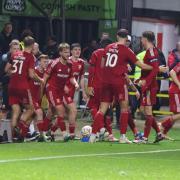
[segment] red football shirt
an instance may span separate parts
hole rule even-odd
[[[102,75],[102,59],[104,55],[104,49],[98,49],[93,52],[89,61],[90,66],[89,68],[88,85],[90,87],[99,88],[101,87]]]
[[[55,88],[61,91],[64,90],[64,87],[67,81],[72,75],[72,65],[71,63],[67,63],[66,65],[61,63],[59,59],[57,59],[55,60],[49,64],[45,73],[49,75],[50,76],[48,80],[47,85],[48,86]]]
[[[178,94],[180,93],[180,91],[177,85],[172,81],[169,89],[169,93],[173,93]],[[172,69],[175,71],[179,81],[180,81],[180,62]]]
[[[23,51],[19,51],[13,54],[12,55],[10,62],[12,65],[12,74],[10,78],[9,88],[22,89],[29,89],[29,69],[34,69],[35,61],[34,56],[30,53]]]
[[[127,65],[129,61],[134,64],[136,63],[137,59],[135,54],[128,48],[124,45],[121,45],[117,43],[115,43],[108,45],[105,49],[105,53],[104,51],[105,56],[103,64],[103,69],[102,74],[103,72],[102,81],[102,82],[112,84],[122,84],[122,82],[125,83],[125,78],[124,74],[128,72]]]
[[[41,83],[40,85],[40,83],[33,80],[30,80],[29,84],[30,88],[31,94],[33,97],[34,98],[37,100],[41,99],[40,98]],[[35,72],[40,78],[44,78],[43,77],[44,72],[41,70],[39,69],[41,68],[37,67],[35,68]]]
[[[74,60],[72,59],[74,58],[70,57],[69,61],[72,65],[72,73],[71,71],[73,78],[74,76],[76,80],[79,80],[80,79],[83,74],[84,76],[84,60],[83,60],[79,58],[78,60]],[[72,91],[72,94],[75,90],[75,87],[74,86],[70,81],[70,79],[69,79],[66,84],[70,91]]]
[[[154,68],[151,70],[142,70],[141,73],[141,78],[139,79],[143,79],[146,80],[146,85],[143,87],[142,88],[143,91],[152,87],[153,88],[158,88],[158,86],[157,82],[156,77],[159,71],[159,54],[157,48],[153,47],[155,48],[151,48],[147,50],[143,61],[144,63],[152,66]]]

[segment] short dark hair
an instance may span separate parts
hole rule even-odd
[[[126,29],[121,29],[117,31],[117,35],[122,38],[127,38],[129,33],[128,34],[128,30]]]
[[[108,45],[112,43],[112,40],[107,38],[108,39],[104,39],[100,41],[100,48],[104,48]]]
[[[81,45],[78,43],[74,43],[72,44],[71,45],[71,50],[72,50],[77,47],[80,48],[81,48]]]
[[[35,39],[34,38],[30,36],[26,36],[23,41],[24,43],[24,47],[28,47],[34,44],[35,43]]]
[[[154,32],[150,31],[145,31],[144,33],[143,31],[142,37],[146,38],[148,41],[154,43],[155,41],[155,36]]]

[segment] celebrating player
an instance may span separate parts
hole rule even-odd
[[[65,85],[70,78],[70,82],[74,85],[75,89],[79,88],[79,86],[77,82],[73,76],[72,75],[72,64],[68,62],[68,60],[70,56],[70,48],[69,44],[65,43],[61,43],[59,46],[59,55],[61,56],[48,65],[47,69],[44,75],[44,81],[47,82],[46,87],[46,93],[50,106],[51,107],[55,108],[55,109],[57,116],[56,123],[61,130],[62,132],[64,141],[69,141],[70,137],[66,130],[66,126],[64,120],[65,110],[63,102],[64,91]],[[49,123],[46,118],[45,124],[51,124]]]
[[[22,138],[26,136],[28,131],[28,125],[26,122],[32,114],[33,113],[32,106],[32,102],[30,90],[29,85],[29,78],[34,79],[34,80],[39,82],[43,82],[43,80],[36,75],[34,71],[34,63],[35,63],[33,54],[32,53],[34,42],[35,42],[33,38],[29,36],[27,36],[24,40],[24,44],[25,48],[24,51],[18,51],[12,54],[10,62],[8,62],[6,66],[6,70],[10,75],[11,73],[9,87],[8,86],[9,95],[9,104],[11,105],[12,109],[12,129],[16,130],[17,123],[21,113],[21,109],[20,105],[24,106],[26,110],[21,117],[20,122],[19,120],[18,126],[20,129],[20,135]],[[14,135],[14,131],[13,132]]]
[[[96,138],[96,133],[99,132],[102,134],[105,132],[104,127],[104,116],[109,106],[113,100],[114,96],[119,102],[120,100],[121,110],[121,118],[120,116],[121,127],[120,131],[121,131],[120,143],[130,143],[130,141],[125,136],[127,128],[128,122],[129,106],[127,102],[128,93],[126,90],[125,85],[126,87],[125,73],[127,73],[127,65],[128,61],[137,65],[143,69],[150,70],[152,70],[152,66],[142,63],[141,62],[137,60],[135,55],[130,49],[126,47],[126,43],[128,34],[128,30],[122,29],[117,32],[117,38],[118,42],[108,45],[105,49],[105,54],[103,66],[102,87],[103,91],[101,97],[101,102],[99,110],[96,115],[94,120],[92,134],[90,138],[91,143],[95,142]]]

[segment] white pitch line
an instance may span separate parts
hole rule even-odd
[[[168,150],[157,150],[151,151],[135,152],[127,152],[111,153],[107,153],[91,154],[85,154],[69,155],[62,155],[56,156],[34,157],[30,158],[14,159],[10,159],[0,160],[0,164],[3,163],[19,162],[24,161],[36,161],[43,160],[58,159],[71,158],[84,157],[88,157],[105,156],[122,155],[127,155],[142,154],[146,154],[159,153],[172,152],[176,152],[180,151],[180,149],[170,149]]]

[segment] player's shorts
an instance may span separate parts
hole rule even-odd
[[[22,89],[10,88],[8,89],[9,97],[9,103],[10,105],[19,104],[24,105],[31,104],[32,106],[32,98],[31,93],[29,89]]]
[[[99,109],[101,98],[101,88],[94,88],[94,96],[91,96],[90,98],[87,106],[91,109],[95,108],[98,109]]]
[[[36,110],[41,109],[41,104],[40,100],[32,98],[33,106],[35,111]]]
[[[46,96],[50,105],[53,107],[60,105],[64,104],[63,103],[63,97],[64,91],[63,91],[60,89],[53,88],[49,86],[47,87],[46,88]]]
[[[169,97],[170,111],[174,113],[179,113],[180,111],[180,94],[169,93]]]
[[[68,94],[64,94],[63,99],[64,104],[67,105],[73,103],[74,101],[73,102],[73,97],[72,97]]]
[[[120,101],[128,101],[128,92],[127,85],[123,83],[115,84],[111,84],[103,83],[102,85],[101,102],[109,102],[109,103],[113,102],[114,99],[119,102]]]
[[[141,106],[152,106],[156,104],[156,98],[157,92],[157,88],[152,88],[142,93],[141,94],[141,100],[140,98],[141,102]]]

